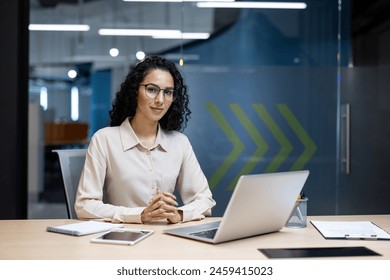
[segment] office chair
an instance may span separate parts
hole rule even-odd
[[[64,186],[65,197],[66,201],[67,210],[69,219],[77,219],[77,216],[75,212],[74,207],[77,189],[81,174],[84,165],[87,149],[63,149],[59,150],[52,150],[58,154]]]

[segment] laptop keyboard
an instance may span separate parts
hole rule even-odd
[[[190,235],[191,235],[204,238],[213,239],[217,231],[217,228],[213,229],[202,231],[190,233]]]

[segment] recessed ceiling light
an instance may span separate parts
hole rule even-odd
[[[71,24],[29,24],[29,30],[32,31],[87,31],[91,30],[89,25]]]
[[[178,36],[182,33],[181,32],[180,30],[174,30],[166,29],[168,30],[158,29],[99,29],[98,33],[103,36],[159,36],[157,35],[166,36]]]
[[[77,71],[73,69],[72,69],[68,71],[68,77],[72,79],[76,78],[77,76]]]
[[[110,55],[113,57],[117,57],[119,54],[119,50],[116,48],[111,48],[109,51]]]
[[[191,32],[185,32],[178,34],[174,34],[174,36],[168,34],[168,35],[160,35],[151,36],[155,39],[207,39],[210,37],[210,33]]]
[[[195,5],[200,8],[248,8],[271,9],[305,9],[307,8],[307,4],[303,2],[256,2],[252,1],[242,2],[221,2],[216,1],[212,2],[199,2]]]
[[[139,60],[143,60],[146,56],[146,54],[142,51],[138,51],[136,54],[136,58]]]

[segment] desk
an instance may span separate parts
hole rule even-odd
[[[381,256],[365,257],[371,259],[385,259],[390,260],[390,241],[331,240],[325,240],[317,230],[308,222],[307,228],[301,229],[294,229],[284,228],[279,232],[213,245],[163,234],[162,231],[168,227],[176,227],[219,220],[219,218],[208,218],[199,222],[191,222],[183,224],[169,225],[165,223],[143,224],[126,224],[125,228],[134,228],[151,229],[155,231],[154,235],[133,246],[102,244],[90,243],[90,239],[100,234],[95,234],[79,237],[61,234],[46,232],[46,226],[54,226],[77,222],[73,220],[0,220],[0,259],[7,260],[29,260],[33,259],[44,260],[52,259],[57,260],[77,260],[81,259],[96,260],[102,259],[111,260],[129,259],[146,260],[152,259],[157,260],[175,259],[190,260],[248,260],[267,259],[257,248],[306,247],[365,246],[383,255]],[[350,221],[369,220],[390,232],[390,215],[376,215],[374,216],[322,216],[308,217],[308,221],[313,220],[337,220]]]

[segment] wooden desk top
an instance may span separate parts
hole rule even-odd
[[[186,260],[246,260],[267,259],[264,255],[257,250],[261,248],[287,248],[310,247],[334,247],[365,246],[381,254],[383,256],[367,257],[362,259],[390,259],[390,241],[338,240],[325,240],[321,235],[309,222],[311,220],[364,221],[372,221],[390,233],[390,215],[369,216],[322,216],[308,217],[308,226],[302,229],[296,229],[284,228],[279,232],[213,245],[205,243],[163,234],[162,231],[170,227],[185,226],[197,223],[211,222],[220,219],[216,218],[208,218],[200,222],[193,222],[177,225],[169,225],[165,223],[143,224],[126,224],[125,228],[134,228],[151,229],[155,231],[154,235],[133,246],[90,243],[90,239],[101,234],[94,234],[78,237],[61,234],[46,232],[46,226],[54,226],[77,222],[78,221],[65,219],[55,220],[50,219],[44,220],[0,220],[0,260],[28,260],[32,259],[45,260],[76,260],[81,259],[96,260],[101,259],[112,260],[127,259],[148,260],[152,259],[157,260],[177,259]],[[355,257],[351,259],[360,259]]]

